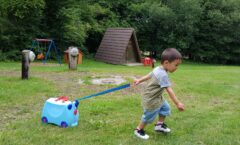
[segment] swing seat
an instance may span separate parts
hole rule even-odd
[[[37,55],[37,59],[41,59],[40,60],[44,59],[44,55],[45,54],[41,53]]]

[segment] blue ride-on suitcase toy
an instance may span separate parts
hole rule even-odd
[[[76,100],[72,102],[68,100],[68,97],[62,96],[61,97],[55,98],[49,98],[45,103],[42,112],[42,122],[45,123],[49,123],[57,125],[64,128],[67,127],[72,127],[78,125],[78,123],[79,113],[77,109],[79,104],[80,103]]]
[[[42,122],[45,123],[51,123],[65,128],[66,127],[70,126],[71,127],[78,125],[78,123],[79,113],[77,109],[78,109],[79,101],[80,101],[97,96],[98,96],[109,93],[115,91],[130,87],[130,84],[127,84],[113,88],[94,94],[79,98],[72,102],[68,100],[68,97],[64,96],[63,96],[56,98],[51,98],[46,101],[43,108],[42,113]]]

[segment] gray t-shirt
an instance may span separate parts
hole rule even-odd
[[[150,73],[150,78],[148,81],[146,86],[145,87],[142,99],[143,99],[143,105],[144,109],[149,110],[153,110],[159,108],[163,102],[164,98],[163,99],[162,95],[164,88],[171,86],[171,84],[169,80],[167,72],[160,66],[161,67],[157,67],[151,72]]]

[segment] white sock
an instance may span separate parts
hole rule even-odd
[[[159,121],[158,120],[157,124],[163,124],[163,122]]]

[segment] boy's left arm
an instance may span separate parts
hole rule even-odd
[[[133,85],[134,86],[139,84],[145,81],[150,79],[151,75],[149,74],[148,74],[144,76],[139,79],[135,79]]]
[[[172,88],[171,87],[167,87],[166,90],[171,99],[180,111],[184,111],[184,104],[179,101],[176,96]]]

